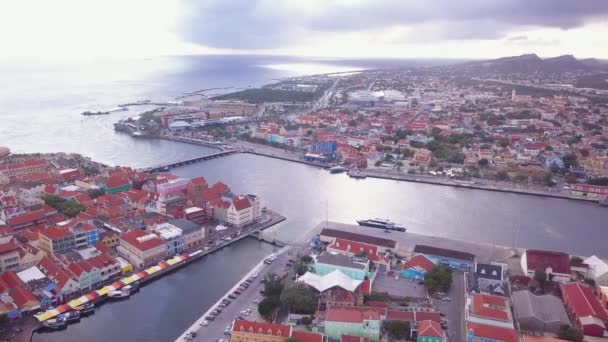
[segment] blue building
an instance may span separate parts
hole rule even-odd
[[[100,238],[99,236],[99,232],[97,228],[94,228],[88,231],[87,232],[87,243],[90,245],[94,245],[98,242]]]
[[[436,265],[433,261],[422,254],[419,254],[412,257],[403,264],[401,274],[405,278],[419,280],[423,280],[426,273],[430,272],[434,269]]]
[[[475,255],[465,252],[458,251],[440,248],[424,245],[416,245],[413,253],[422,254],[436,264],[452,268],[470,272],[474,269],[475,261]]]
[[[335,141],[320,141],[310,146],[310,152],[319,153],[319,154],[328,155],[334,155],[337,151],[337,142]]]

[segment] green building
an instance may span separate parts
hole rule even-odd
[[[330,309],[326,312],[325,323],[325,334],[333,341],[340,341],[342,335],[360,336],[369,338],[372,341],[380,341],[380,329],[381,323],[379,314],[375,311],[362,311],[354,309]]]
[[[434,321],[429,320],[425,320],[417,323],[418,335],[417,342],[444,342],[444,335],[442,330],[440,324]]]
[[[132,186],[128,179],[124,178],[120,178],[110,177],[110,179],[101,187],[105,194],[114,194],[116,193],[130,190]]]
[[[364,280],[366,276],[369,276],[369,260],[366,258],[358,262],[356,258],[347,256],[342,254],[334,254],[326,252],[317,257],[315,264],[315,273],[322,276],[329,274],[336,270],[339,270],[352,279],[357,280]]]

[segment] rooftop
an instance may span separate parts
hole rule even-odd
[[[142,230],[135,230],[124,234],[120,236],[120,239],[123,240],[131,245],[136,248],[143,251],[152,249],[164,245],[164,241],[156,235]]]
[[[320,235],[329,237],[355,241],[369,244],[387,248],[396,248],[396,241],[372,236],[355,233],[334,229],[329,228],[325,228],[321,231]]]
[[[554,273],[570,274],[570,258],[567,253],[550,251],[536,250],[526,250],[526,256],[528,271],[545,270],[550,267]]]
[[[327,264],[345,267],[363,270],[366,268],[366,263],[355,262],[352,257],[341,254],[326,252],[317,257],[317,262]]]
[[[465,252],[447,249],[425,245],[416,245],[414,249],[414,253],[419,253],[429,255],[439,256],[454,259],[466,261],[471,262],[475,262],[475,255]]]
[[[590,316],[598,318],[605,322],[608,322],[608,314],[596,297],[595,297],[591,288],[585,285],[579,283],[573,282],[569,283],[561,284],[562,293],[565,302],[569,303],[569,305],[578,319]]]

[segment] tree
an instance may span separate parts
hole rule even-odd
[[[282,304],[289,308],[290,312],[297,314],[314,314],[317,309],[318,301],[318,295],[307,286],[300,285],[296,285],[284,289],[280,297],[280,300]]]
[[[65,215],[70,217],[74,217],[80,212],[86,210],[86,207],[78,202],[65,200],[64,198],[54,195],[46,194],[41,197],[45,202],[48,205],[54,208]]]
[[[534,278],[536,282],[537,282],[542,286],[547,280],[547,276],[546,271],[538,269],[540,270],[535,270],[534,274]]]
[[[276,309],[278,309],[281,303],[279,296],[271,296],[263,299],[258,305],[258,312],[264,317],[268,319],[269,318],[273,315]]]
[[[311,324],[312,324],[313,320],[312,317],[308,316],[306,316],[302,318],[301,321],[302,324],[308,326]]]
[[[306,135],[308,136],[312,136],[313,132],[310,128],[309,130],[306,131]]]
[[[283,289],[284,285],[282,281],[277,274],[271,273],[266,276],[263,281],[264,287],[264,295],[268,297],[275,296],[279,296]]]
[[[298,262],[294,264],[293,268],[295,273],[299,276],[304,275],[308,270],[308,266],[305,264],[301,262]]]
[[[499,144],[500,146],[504,148],[508,146],[509,146],[509,141],[507,139],[503,138],[504,139],[500,139]]]
[[[399,321],[390,321],[388,324],[387,329],[389,336],[395,339],[402,340],[406,338],[410,335],[410,326],[409,322]]]
[[[401,155],[405,158],[410,158],[414,156],[416,152],[408,148],[405,148],[401,150]]]
[[[302,256],[300,260],[302,260],[300,261],[306,264],[310,264],[314,262],[314,259],[309,255],[305,255],[303,256]]]
[[[348,120],[348,125],[351,127],[356,127],[357,125],[357,121],[355,120],[350,120],[349,122]]]
[[[489,164],[489,160],[486,158],[481,158],[478,162],[479,166],[481,167],[485,167]]]
[[[588,149],[580,149],[580,151],[579,151],[582,157],[589,157],[590,153]]]
[[[558,334],[558,338],[565,340],[576,342],[582,342],[583,340],[583,335],[580,330],[576,329],[578,328],[571,327],[568,325],[561,325]]]
[[[452,269],[442,266],[436,266],[432,271],[425,274],[424,281],[424,285],[428,292],[432,294],[436,292],[446,292],[450,288],[452,281]]]
[[[581,257],[577,256],[571,256],[570,260],[571,264],[575,264],[575,265],[583,263],[584,260]]]

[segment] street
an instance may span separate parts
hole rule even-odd
[[[432,300],[436,308],[441,312],[445,314],[445,318],[448,322],[446,331],[448,342],[460,342],[465,341],[464,317],[465,301],[465,293],[466,289],[465,282],[465,276],[462,271],[454,270],[452,285],[447,294],[451,301],[445,301],[434,299]]]

